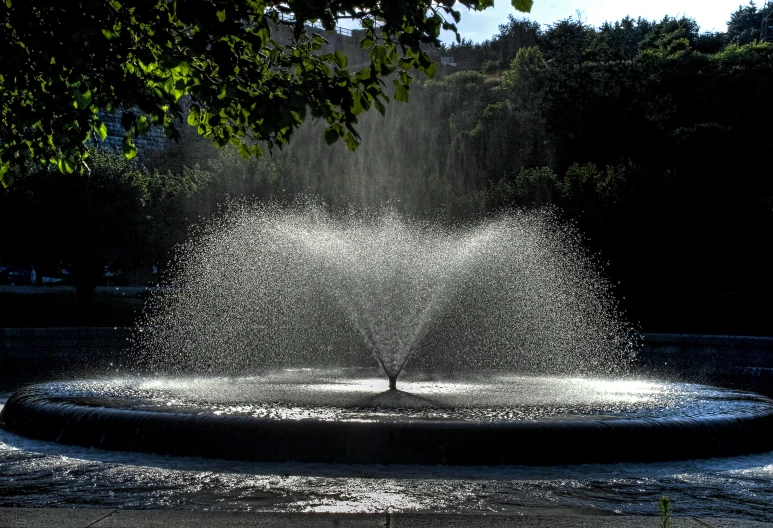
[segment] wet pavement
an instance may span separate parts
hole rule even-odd
[[[371,514],[353,514],[216,512],[83,509],[31,508],[0,508],[0,528],[48,528],[54,526],[58,528],[131,528],[140,527],[187,528],[252,527],[275,528],[359,527],[420,528],[493,528],[516,527],[547,528],[582,527],[605,528],[647,528],[660,526],[660,518],[655,516],[577,516],[555,515],[549,509],[537,515],[518,516],[506,515],[402,514],[389,513]],[[706,518],[674,517],[673,526],[681,528],[755,528],[773,525],[769,523],[728,518]]]

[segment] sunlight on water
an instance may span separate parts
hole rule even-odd
[[[479,421],[502,421],[616,419],[673,419],[707,417],[737,417],[771,411],[771,401],[750,394],[686,383],[653,382],[645,380],[542,376],[488,376],[484,379],[463,380],[415,379],[410,376],[402,382],[400,391],[387,391],[382,378],[363,375],[362,371],[328,369],[319,373],[303,369],[276,371],[267,376],[237,377],[122,378],[110,380],[57,382],[39,385],[39,391],[54,398],[106,407],[201,414],[236,415],[293,420],[310,419],[348,421],[360,421],[417,419]]]
[[[334,215],[314,206],[286,209],[276,206],[256,205],[239,208],[195,237],[186,247],[168,286],[151,301],[146,319],[135,334],[136,363],[155,373],[233,374],[288,367],[380,366],[388,376],[398,376],[404,368],[425,371],[478,371],[565,374],[618,374],[626,372],[637,347],[631,327],[622,320],[597,263],[583,251],[578,234],[547,212],[513,212],[473,225],[450,226],[407,218],[387,209]]]
[[[502,467],[355,466],[320,464],[265,464],[144,455],[56,445],[22,438],[0,429],[0,506],[57,507],[181,508],[195,510],[345,512],[425,511],[534,513],[548,511],[574,513],[610,512],[657,515],[657,499],[665,493],[673,500],[682,516],[729,515],[765,521],[773,517],[773,453],[744,457],[651,464],[582,465],[556,468]]]
[[[171,279],[150,302],[145,319],[135,334],[132,365],[148,376],[41,384],[49,396],[91,406],[181,413],[247,416],[281,420],[386,421],[427,419],[483,422],[601,420],[658,420],[752,415],[771,403],[748,394],[685,383],[656,382],[630,378],[629,367],[638,347],[631,326],[622,319],[598,264],[584,252],[578,234],[548,213],[508,213],[476,225],[450,226],[414,221],[388,210],[331,215],[313,206],[291,209],[263,205],[242,207],[203,231],[187,245]],[[651,464],[588,465],[555,467],[452,467],[249,463],[102,451],[29,440],[0,429],[0,506],[77,506],[286,511],[375,512],[379,511],[524,512],[537,508],[571,512],[657,513],[657,498],[668,494],[683,515],[738,514],[755,520],[773,517],[773,453],[728,459]],[[399,390],[388,392],[382,372],[400,378]]]

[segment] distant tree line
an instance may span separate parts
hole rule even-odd
[[[55,276],[65,270],[68,280],[88,295],[97,284],[107,284],[104,275],[106,267],[116,274],[111,283],[149,283],[160,278],[152,273],[154,266],[162,271],[173,257],[175,247],[188,239],[194,226],[216,215],[233,200],[247,196],[274,196],[274,187],[282,184],[278,175],[280,164],[263,158],[244,161],[233,148],[221,151],[207,150],[204,142],[204,152],[199,160],[191,157],[184,164],[177,161],[178,150],[173,147],[156,160],[152,155],[128,161],[119,151],[92,149],[89,156],[90,172],[63,174],[54,167],[33,163],[12,168],[15,184],[0,194],[0,220],[5,227],[0,252],[0,263],[34,266],[38,275]],[[197,147],[202,147],[196,139],[191,139]]]
[[[590,246],[612,262],[610,272],[622,289],[679,288],[702,290],[771,290],[769,249],[773,244],[773,180],[770,175],[773,152],[773,44],[759,41],[763,12],[750,3],[730,15],[727,32],[701,32],[694,19],[667,17],[658,22],[628,18],[594,27],[572,17],[546,27],[511,17],[491,40],[477,44],[465,41],[442,50],[459,64],[474,64],[475,69],[441,68],[435,80],[411,84],[411,103],[388,105],[385,116],[365,114],[358,126],[363,141],[355,154],[320,140],[320,129],[310,122],[296,132],[294,142],[270,157],[245,161],[230,147],[217,151],[194,135],[156,157],[127,161],[109,153],[92,153],[91,173],[64,175],[35,166],[13,167],[15,184],[0,194],[0,219],[5,227],[0,260],[55,268],[60,261],[91,271],[109,263],[123,270],[149,270],[154,263],[162,267],[173,254],[173,248],[189,236],[189,227],[218,213],[230,200],[246,196],[285,201],[313,196],[333,207],[387,202],[410,213],[460,221],[509,207],[556,206],[588,235]]]
[[[759,41],[763,13],[752,3],[730,14],[727,32],[701,32],[694,19],[666,17],[658,22],[628,18],[594,27],[572,17],[543,28],[535,22],[510,17],[493,39],[480,44],[464,42],[442,51],[459,64],[478,64],[478,69],[445,68],[437,79],[412,89],[411,104],[390,107],[391,114],[362,126],[364,142],[356,157],[329,158],[306,137],[290,149],[300,187],[323,196],[329,203],[351,195],[342,191],[354,174],[359,176],[359,198],[372,202],[389,197],[411,211],[438,211],[450,220],[491,213],[503,207],[556,205],[589,236],[589,245],[611,262],[610,272],[622,289],[771,290],[769,247],[773,247],[773,106],[773,44]],[[325,169],[322,184],[308,177]]]

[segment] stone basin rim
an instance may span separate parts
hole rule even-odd
[[[11,396],[0,413],[0,426],[21,436],[64,444],[113,450],[261,462],[341,463],[350,464],[493,465],[556,465],[590,463],[644,462],[745,455],[773,451],[773,402],[763,401],[757,409],[745,415],[666,418],[625,418],[573,420],[558,419],[510,422],[484,422],[419,419],[368,421],[328,421],[316,419],[297,420],[125,409],[106,406],[83,405],[58,396],[47,395],[40,386],[33,385],[19,390]]]

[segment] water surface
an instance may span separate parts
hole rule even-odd
[[[31,440],[0,430],[0,506],[51,507],[87,506],[113,508],[174,508],[194,510],[355,512],[411,511],[528,513],[536,509],[583,513],[657,514],[657,499],[664,494],[673,499],[675,514],[687,516],[730,516],[769,521],[773,516],[773,453],[730,458],[647,464],[580,465],[561,467],[459,467],[249,463],[104,451]]]

